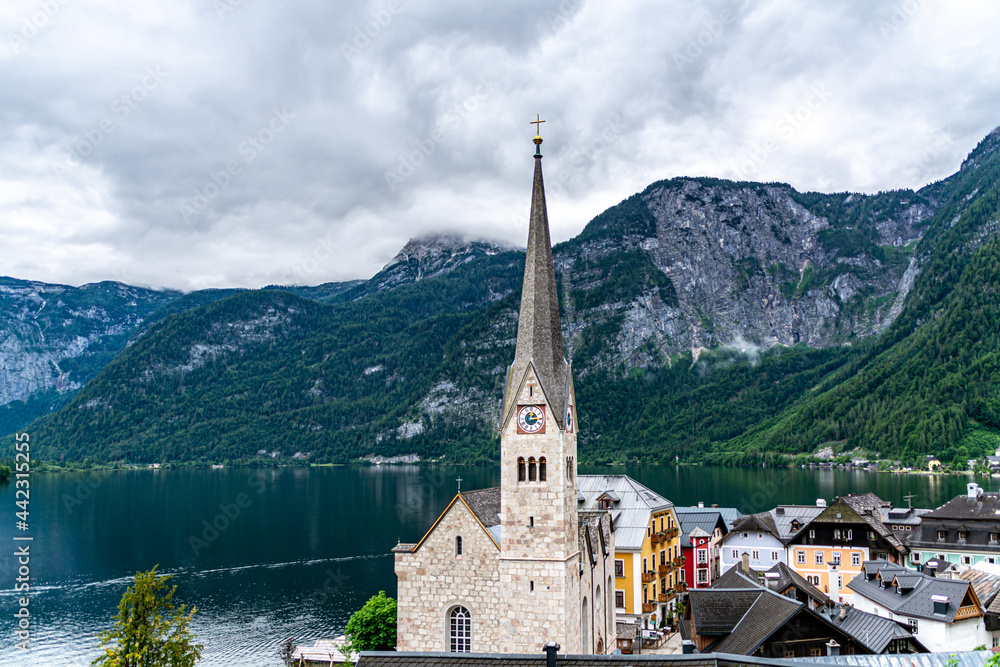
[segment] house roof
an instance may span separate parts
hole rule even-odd
[[[988,651],[972,652],[948,652],[920,654],[846,655],[811,658],[777,659],[719,653],[662,655],[658,654],[634,655],[558,655],[558,667],[633,667],[637,665],[682,665],[686,667],[737,667],[757,665],[768,667],[793,667],[805,665],[820,667],[824,665],[850,665],[860,667],[947,667],[952,664],[958,667],[982,667],[984,661],[992,654]],[[366,652],[360,654],[356,667],[546,667],[546,656],[542,654],[427,653],[419,652]]]
[[[598,500],[611,491],[621,499],[613,502],[616,550],[640,550],[645,539],[652,513],[673,507],[673,503],[666,498],[626,475],[577,475],[578,498],[584,498],[578,505],[581,511],[594,510],[599,508]]]
[[[956,497],[934,510],[923,515],[923,519],[945,519],[971,521],[987,521],[991,523],[1000,522],[1000,493],[984,493],[976,498],[971,498],[966,495],[961,495]]]
[[[801,591],[820,604],[825,604],[829,600],[827,596],[784,563],[779,562],[765,572],[751,569],[744,571],[742,565],[738,563],[726,571],[713,583],[712,588],[743,588],[766,587],[777,592],[783,592],[794,586],[797,590]],[[762,580],[766,580],[771,585],[766,585]],[[765,573],[771,573],[772,577],[767,577]]]
[[[893,640],[910,640],[916,642],[922,649],[923,647],[915,638],[910,631],[891,619],[866,612],[849,605],[836,604],[828,607],[824,606],[814,610],[828,622],[839,628],[873,652],[878,653],[885,651]],[[844,618],[839,617],[843,609]]]
[[[683,549],[692,546],[690,537],[694,531],[699,530],[709,536],[713,534],[716,528],[721,529],[724,535],[729,530],[718,508],[699,508],[677,507],[673,510],[677,516],[681,534],[680,545]]]
[[[758,586],[751,587],[694,589],[688,591],[688,601],[695,633],[699,635],[724,635],[718,646],[713,646],[712,650],[745,654],[752,651],[804,604],[795,601]]]
[[[977,598],[983,607],[988,607],[988,611],[993,611],[994,604],[1000,609],[1000,600],[997,599],[997,594],[1000,593],[1000,575],[992,573],[973,567],[962,572],[958,575],[962,580],[969,581],[973,587]]]
[[[756,601],[747,609],[743,617],[730,634],[716,644],[712,649],[722,652],[748,655],[753,652],[769,637],[786,623],[790,618],[803,609],[803,604],[762,588],[758,594]]]
[[[929,576],[889,562],[881,561],[866,561],[863,565],[863,572],[848,583],[848,588],[877,604],[899,615],[926,619],[949,623],[954,622],[955,615],[969,591],[970,583],[963,580],[945,579]],[[912,580],[914,588],[898,592],[892,585],[893,580],[900,575]],[[935,614],[933,596],[943,596],[948,598],[949,603],[945,614]],[[880,584],[880,579],[885,581],[884,589]]]

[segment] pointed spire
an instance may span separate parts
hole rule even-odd
[[[534,365],[542,389],[554,412],[553,416],[562,427],[565,406],[568,364],[565,359],[554,267],[547,216],[540,152],[541,137],[536,135],[534,142],[536,146],[534,177],[527,250],[518,328],[516,352],[509,377],[511,382],[519,382],[529,361]],[[515,396],[509,395],[505,407],[505,418],[513,406]],[[512,394],[513,387],[508,387],[508,393]]]

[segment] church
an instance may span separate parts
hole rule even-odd
[[[397,651],[537,654],[551,641],[567,654],[610,654],[615,648],[614,528],[609,510],[583,511],[577,484],[577,416],[572,367],[565,359],[542,173],[541,136],[536,132],[531,210],[515,357],[507,372],[501,414],[501,487],[458,493],[417,544],[399,544],[393,549],[398,586]]]

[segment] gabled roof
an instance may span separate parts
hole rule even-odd
[[[926,650],[907,628],[888,618],[865,612],[849,605],[836,604],[828,607],[824,606],[815,610],[824,620],[840,629],[874,653],[881,653],[887,649],[893,640],[907,640],[915,643],[919,649]],[[843,611],[844,617],[840,618]]]
[[[699,530],[707,536],[711,536],[717,528],[721,529],[724,535],[729,530],[718,508],[700,508],[676,507],[674,510],[678,520],[681,534],[680,547],[685,548],[691,546],[691,536],[694,531]]]
[[[500,507],[500,487],[494,487],[485,489],[457,493],[450,503],[435,521],[418,543],[414,544],[398,544],[391,551],[397,553],[409,553],[416,552],[456,503],[460,503],[467,508],[498,549],[500,549],[500,521],[499,517]]]
[[[932,577],[889,562],[880,561],[866,561],[863,565],[863,572],[847,584],[849,589],[898,615],[953,623],[958,609],[969,594],[975,597],[968,581]],[[937,596],[947,597],[949,603],[945,614],[935,614],[933,598]],[[913,588],[899,592],[892,586],[892,582],[901,576],[913,584]],[[885,582],[884,589],[880,584],[880,580]],[[868,573],[871,579],[866,579],[865,573]]]
[[[767,590],[762,590],[751,607],[747,609],[744,616],[730,634],[711,648],[716,651],[749,655],[755,651],[764,641],[784,625],[792,616],[803,610],[803,604]]]
[[[976,567],[972,567],[960,573],[959,576],[962,580],[969,581],[972,585],[978,599],[982,605],[992,612],[995,603],[1000,608],[997,597],[1000,592],[1000,575],[982,570]]]
[[[662,511],[673,507],[671,501],[628,476],[624,475],[578,475],[577,480],[578,498],[584,498],[578,505],[580,512],[599,509],[598,501],[602,495],[612,492],[620,498],[614,506],[615,514],[615,550],[638,550],[642,547],[653,512]]]
[[[825,604],[830,600],[827,596],[784,563],[779,562],[765,572],[750,569],[744,570],[742,564],[738,563],[721,575],[710,588],[738,588],[767,587],[776,592],[783,593],[793,587],[801,592],[819,604]]]

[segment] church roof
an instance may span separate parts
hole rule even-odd
[[[467,505],[484,527],[489,528],[500,524],[499,516],[501,503],[501,496],[500,487],[492,487],[484,489],[462,492],[461,495]]]
[[[506,422],[514,406],[516,393],[514,383],[520,383],[529,364],[533,366],[543,393],[554,412],[553,417],[562,429],[564,420],[569,379],[569,365],[565,359],[555,274],[547,216],[540,153],[535,158],[534,176],[525,269],[523,280],[515,358],[508,371],[503,422]]]

